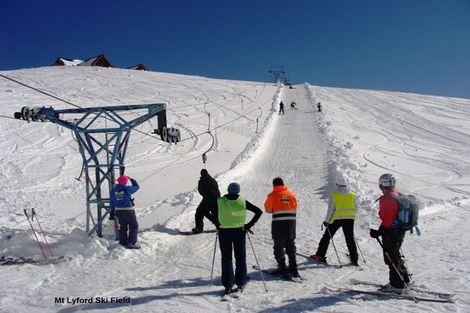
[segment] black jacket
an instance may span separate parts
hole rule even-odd
[[[198,183],[198,191],[201,195],[203,198],[210,199],[216,199],[221,196],[218,185],[217,181],[212,177],[210,175],[207,171],[208,170],[203,169],[202,171],[201,169],[201,176]]]

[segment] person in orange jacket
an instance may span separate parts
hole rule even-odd
[[[297,200],[295,195],[287,189],[282,178],[278,177],[273,179],[273,191],[268,195],[264,205],[266,213],[272,213],[272,236],[274,243],[274,255],[279,267],[271,273],[286,278],[295,277],[300,277],[297,269],[295,240],[296,236],[296,222]],[[288,254],[289,264],[289,268],[286,267],[285,254]]]

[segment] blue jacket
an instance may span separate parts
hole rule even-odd
[[[132,186],[115,185],[111,191],[110,198],[110,206],[112,209],[116,208],[129,208],[134,206],[131,196],[131,194],[135,193],[140,187],[136,181],[132,178],[130,179]]]

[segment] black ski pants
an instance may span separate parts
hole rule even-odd
[[[243,228],[236,228],[234,229],[220,229],[218,233],[222,260],[222,283],[225,288],[232,288],[235,282],[237,286],[241,287],[245,285],[247,281],[246,245],[246,234]],[[235,257],[235,273],[234,275],[233,267],[232,250]]]
[[[210,221],[214,223],[214,217],[215,217],[213,212],[217,209],[217,199],[215,198],[203,198],[196,210],[195,217],[195,224],[196,228],[200,229],[204,229],[204,225],[203,221],[204,217],[208,218]]]
[[[285,266],[285,255],[287,254],[290,258],[295,257],[296,250],[295,239],[296,238],[275,238],[274,240],[273,238],[274,244],[273,248],[274,250],[274,256],[278,264],[279,265],[284,264]]]
[[[334,222],[328,225],[320,241],[316,254],[320,256],[325,257],[329,244],[331,238],[333,238],[338,229],[342,227],[343,233],[345,238],[349,253],[350,259],[353,264],[357,264],[358,260],[358,255],[354,237],[354,219],[341,219],[339,220],[334,220]]]
[[[397,288],[404,288],[405,282],[407,285],[410,281],[410,278],[402,256],[400,251],[405,235],[405,231],[397,229],[386,229],[382,235],[383,245],[383,253],[385,264],[387,264],[389,268],[389,278],[391,286]]]
[[[137,240],[138,224],[135,212],[133,209],[120,210],[119,208],[115,208],[115,215],[117,216],[120,227],[119,230],[119,240],[120,244],[126,246],[129,244],[136,244]]]

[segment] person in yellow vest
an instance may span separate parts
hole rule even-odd
[[[250,230],[262,215],[262,210],[252,204],[239,195],[241,186],[237,183],[231,183],[228,187],[228,194],[217,199],[218,215],[218,220],[219,224],[217,225],[222,261],[222,283],[225,288],[224,295],[228,295],[234,292],[242,292],[247,282],[246,247],[246,232]],[[250,222],[246,224],[246,210],[252,211],[254,215]],[[232,260],[232,246],[235,257],[235,261],[236,267],[234,276]],[[236,290],[232,288],[235,282],[237,286]]]
[[[342,228],[348,249],[351,262],[351,265],[358,266],[358,255],[354,237],[354,223],[356,215],[356,195],[347,188],[346,182],[342,176],[337,176],[336,181],[336,189],[332,194],[330,199],[328,211],[325,220],[323,224],[326,228],[325,232],[322,237],[315,255],[310,256],[311,258],[320,262],[326,263],[326,253],[329,245],[330,239],[332,239],[338,229]]]

